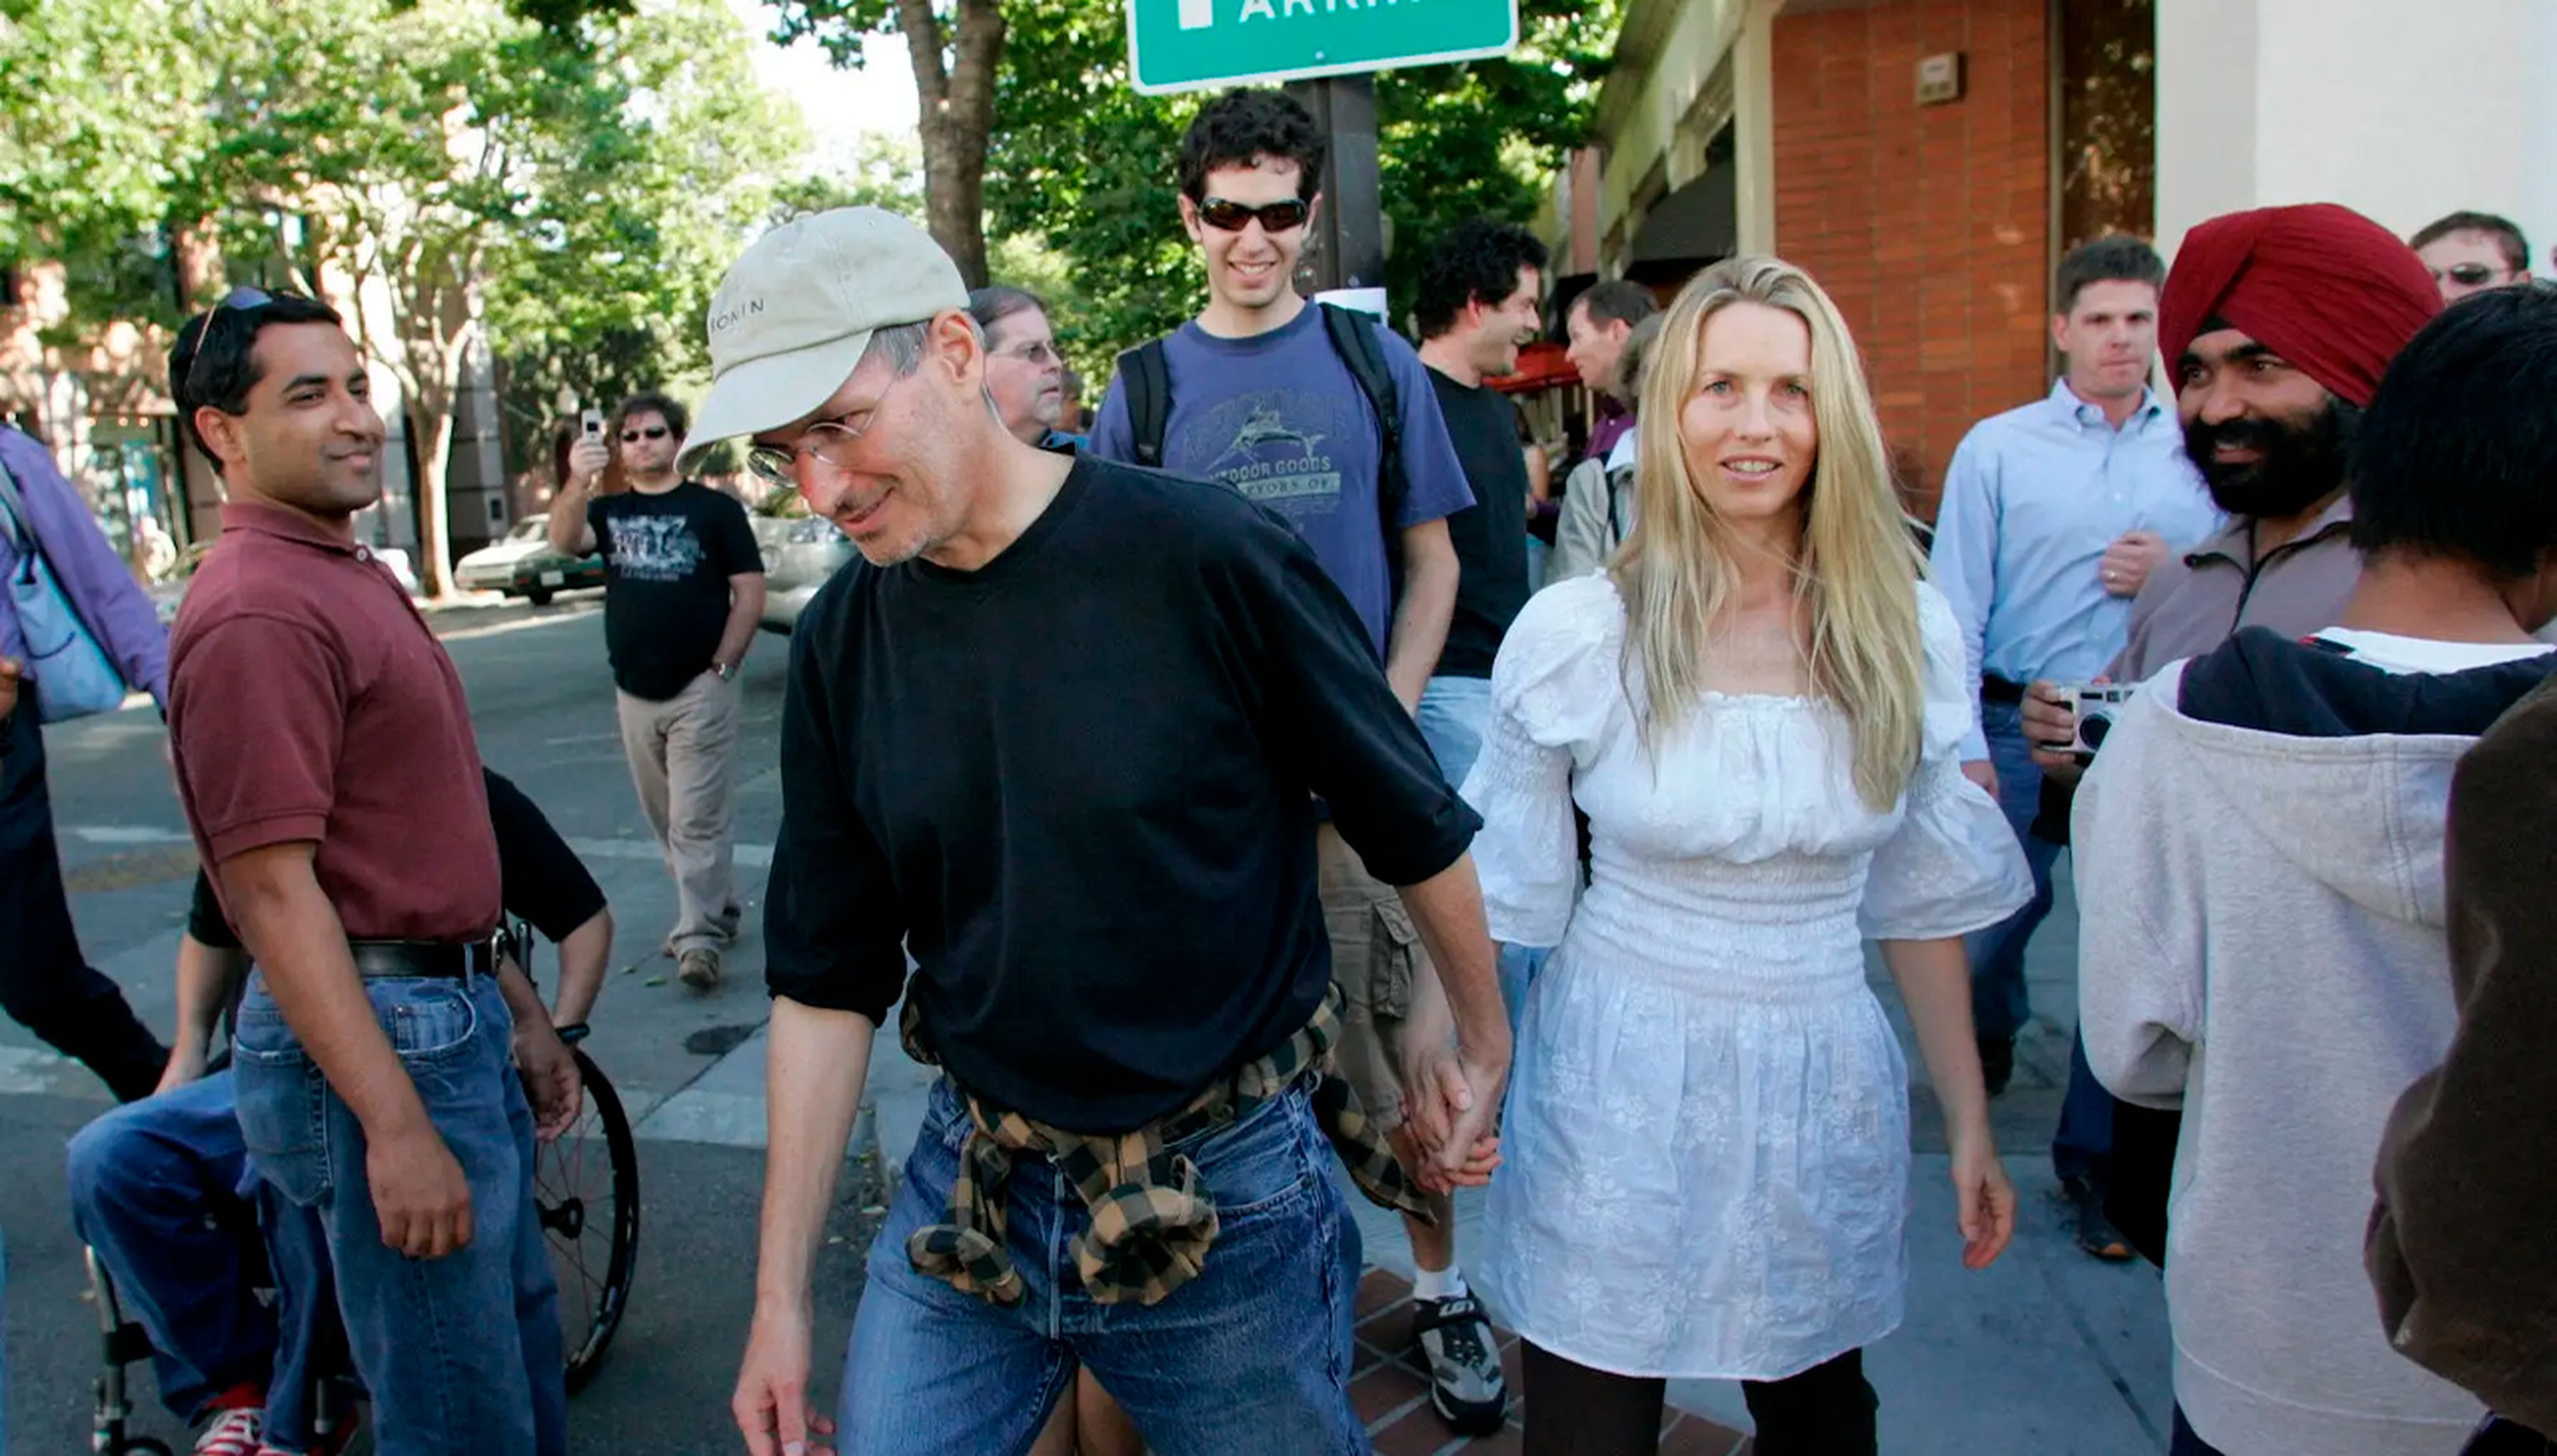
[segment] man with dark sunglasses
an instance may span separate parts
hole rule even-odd
[[[587,436],[571,450],[569,477],[551,511],[547,530],[554,549],[576,556],[602,550],[606,568],[606,636],[616,687],[621,736],[641,805],[678,887],[678,915],[664,945],[684,985],[702,993],[722,982],[721,953],[738,935],[741,911],[734,891],[733,828],[740,670],[763,610],[765,583],[760,551],[743,509],[733,497],[681,476],[675,464],[688,423],[683,405],[661,393],[640,393],[615,410],[606,441]],[[598,493],[596,484],[617,458],[625,490]]]
[[[1446,519],[1476,503],[1428,375],[1413,345],[1368,318],[1307,304],[1293,278],[1315,212],[1327,144],[1307,110],[1280,91],[1237,88],[1208,102],[1187,132],[1178,162],[1180,219],[1205,258],[1209,300],[1195,321],[1124,358],[1095,428],[1095,454],[1221,481],[1287,520],[1355,609],[1405,711],[1415,713],[1446,644],[1461,571]],[[1336,983],[1347,1004],[1340,1062],[1368,1108],[1388,1130],[1403,1125],[1401,1046],[1415,984],[1425,988],[1433,973],[1396,905],[1394,888],[1374,874],[1326,817],[1316,830],[1320,888]],[[1440,1414],[1462,1426],[1499,1423],[1503,1383],[1489,1328],[1455,1264],[1451,1221],[1441,1205],[1435,1224],[1408,1218],[1418,1276],[1415,1287]]]
[[[2435,280],[2445,305],[2490,289],[2530,282],[2529,247],[2521,228],[2503,216],[2464,209],[2446,215],[2413,234],[2408,241]]]

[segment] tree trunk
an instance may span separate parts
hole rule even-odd
[[[430,598],[443,599],[455,595],[456,587],[450,559],[447,479],[456,415],[454,390],[440,385],[424,385],[412,397],[408,420],[418,446],[419,475],[417,486],[421,533],[419,573],[420,587]]]
[[[927,227],[954,260],[969,288],[982,287],[990,280],[983,214],[983,178],[993,121],[996,83],[1007,28],[997,0],[956,0],[955,41],[947,64],[942,27],[929,0],[895,0],[899,28],[905,37],[918,90],[920,135],[927,195]]]

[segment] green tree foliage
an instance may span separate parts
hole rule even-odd
[[[463,369],[485,350],[505,358],[516,401],[547,398],[565,386],[585,397],[698,368],[706,297],[745,233],[768,216],[773,174],[798,150],[798,121],[754,82],[748,39],[722,0],[658,0],[644,14],[606,8],[550,29],[492,0],[0,0],[0,261],[60,258],[97,287],[73,300],[73,328],[173,317],[242,275],[361,304],[351,321],[365,349],[399,379],[418,454],[427,579],[447,586],[443,482]]]

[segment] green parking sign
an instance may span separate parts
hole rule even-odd
[[[1515,48],[1519,35],[1516,0],[1129,0],[1129,40],[1133,82],[1141,92],[1160,93],[1227,85],[1266,83],[1505,55]]]

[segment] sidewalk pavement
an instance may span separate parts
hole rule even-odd
[[[2054,914],[2037,935],[2027,969],[2037,1017],[2021,1042],[2014,1085],[1993,1107],[1993,1124],[2021,1204],[2015,1241],[1997,1264],[1975,1273],[1964,1269],[1941,1123],[1895,988],[1875,957],[1869,967],[1875,993],[1900,1030],[1913,1068],[1913,1172],[1908,1316],[1901,1330],[1868,1351],[1866,1370],[1879,1393],[1884,1456],[1975,1456],[1982,1452],[2067,1456],[2148,1456],[2165,1448],[2171,1413],[2170,1363],[2161,1280],[2147,1263],[2105,1265],[2077,1249],[2071,1212],[2059,1199],[2047,1152],[2065,1087],[2075,1022],[2077,919],[2064,857]],[[1372,1274],[1362,1293],[1362,1371],[1380,1451],[1497,1451],[1517,1433],[1473,1443],[1450,1441],[1423,1402],[1384,1398],[1402,1384],[1378,1367],[1397,1351],[1392,1311],[1413,1267],[1398,1218],[1350,1193]],[[869,1104],[856,1146],[878,1148],[889,1164],[889,1187],[920,1126],[933,1072],[908,1060],[892,1032],[880,1035],[873,1052]],[[748,1136],[728,1111],[755,1107],[751,1138],[760,1142],[760,1037],[667,1104],[646,1126],[650,1136],[707,1125]],[[1696,1418],[1666,1431],[1664,1448],[1726,1454],[1731,1445],[1711,1446],[1714,1430],[1748,1431],[1747,1411],[1734,1382],[1673,1381],[1670,1403]],[[1458,1198],[1459,1253],[1480,1246],[1482,1198],[1470,1190]]]

